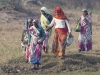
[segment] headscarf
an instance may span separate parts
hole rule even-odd
[[[34,19],[33,22],[34,24],[34,22],[37,23],[38,27],[41,27],[41,25],[38,19]]]
[[[29,17],[27,20],[27,23],[29,20],[32,24],[33,18]]]
[[[87,9],[83,9],[82,12],[84,12],[87,16],[88,14],[88,13]]]
[[[26,30],[32,26],[32,24],[33,18],[29,17],[29,19],[28,17],[24,24],[24,30]],[[28,22],[30,22],[30,25],[28,25]]]
[[[50,14],[47,8],[46,7],[42,7],[40,10],[44,11],[46,14]]]
[[[39,21],[36,19],[34,19],[33,22],[34,24],[34,22],[38,24],[39,24]]]
[[[39,33],[38,29],[37,29],[34,25],[30,27],[29,31],[30,33],[33,38],[37,37],[38,37]],[[34,18],[33,23],[36,23],[38,26],[38,22],[39,23],[37,19],[35,19]],[[36,37],[34,37],[34,36],[35,36]],[[36,41],[36,40],[35,39],[35,41]]]
[[[41,13],[40,22],[41,20],[41,26],[42,26],[44,30],[46,30],[46,26],[50,24],[50,21],[45,17],[46,16]],[[44,11],[46,14],[50,14],[46,7],[42,7],[40,10]]]
[[[68,19],[60,7],[56,7],[54,11],[54,17],[58,19],[64,19],[68,20]],[[60,14],[56,14],[56,12],[58,13]]]

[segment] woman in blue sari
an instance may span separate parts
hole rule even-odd
[[[41,51],[42,53],[42,44],[46,36],[44,31],[42,27],[39,26],[38,20],[33,20],[33,27],[32,25],[29,29],[30,36],[28,42],[29,40],[29,53],[30,51],[29,58],[29,62],[30,64],[34,64],[34,69],[39,69],[39,65],[41,64],[42,55]]]

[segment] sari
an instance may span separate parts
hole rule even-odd
[[[81,30],[79,34],[78,41],[78,47],[79,51],[83,51],[87,50],[88,51],[92,49],[92,21],[90,16],[88,16],[86,17],[87,21],[85,20],[83,16],[81,16],[80,27],[81,29],[79,30]]]
[[[52,52],[57,56],[65,56],[66,43],[67,39],[66,41],[67,35],[67,33],[66,28],[56,28],[55,30],[53,42],[52,47]]]
[[[33,26],[32,22],[33,20],[31,17],[27,19],[24,24],[24,30],[28,30],[31,26]],[[30,19],[30,24],[28,24],[28,20]]]
[[[51,25],[55,24],[56,26],[58,23],[62,25],[59,26],[62,26],[64,22],[64,26],[66,27],[62,28],[57,27],[59,28],[55,28],[54,36],[53,41],[52,48],[52,52],[57,56],[65,57],[63,56],[65,56],[65,52],[67,43],[67,38],[68,30],[70,33],[70,28],[68,22],[68,20],[66,16],[60,7],[56,7],[55,9],[54,18],[51,23]],[[56,14],[56,12],[58,13],[60,14]],[[67,20],[67,24],[66,22]],[[55,20],[56,19],[58,20]],[[61,20],[62,20],[62,21],[61,22]],[[49,26],[50,26],[50,25],[49,24]]]
[[[41,18],[40,16],[41,24],[41,25],[45,31],[46,36],[45,40],[44,40],[42,45],[44,49],[45,48],[46,48],[46,50],[48,50],[49,47],[48,42],[49,37],[50,38],[52,31],[52,29],[51,29],[48,31],[46,31],[47,24],[48,25],[49,25],[52,19],[52,17],[46,7],[43,7],[40,9],[46,13],[44,16],[41,12]],[[44,50],[44,51],[45,51],[45,50]],[[47,51],[46,51],[46,52],[47,52]]]
[[[24,50],[25,53],[26,49],[26,48],[28,44],[28,42],[29,30],[28,30],[33,24],[32,23],[33,19],[31,17],[27,19],[24,24],[24,29],[22,33],[21,41],[22,41],[21,45],[23,50]],[[28,20],[30,20],[30,24],[29,25]]]
[[[40,40],[41,38],[42,42],[45,38],[45,34],[44,31],[41,27],[35,28],[37,27],[33,26],[31,27],[30,27],[29,31],[31,36],[29,37],[30,45],[28,49],[30,51],[26,51],[29,52],[27,54],[29,55],[26,55],[26,58],[28,58],[31,65],[32,64],[41,64],[42,55],[41,51],[42,53],[42,44],[38,44],[38,40]]]

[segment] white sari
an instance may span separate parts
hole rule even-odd
[[[35,26],[31,26],[33,27],[30,27],[29,31],[32,37],[30,44],[29,51],[30,51],[29,62],[32,64],[38,64],[36,63],[41,64],[41,55],[42,45],[37,43],[40,38],[39,35],[40,33]]]

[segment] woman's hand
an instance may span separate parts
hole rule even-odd
[[[23,42],[21,40],[21,46],[24,46]]]
[[[47,32],[50,28],[51,27],[46,26],[46,30]]]
[[[42,40],[40,38],[38,41],[38,44],[42,44]]]
[[[30,46],[30,42],[28,42],[27,46],[29,47]]]
[[[68,33],[68,39],[71,35],[71,32]]]
[[[84,21],[85,20],[87,24],[88,22],[88,21],[85,17]]]

